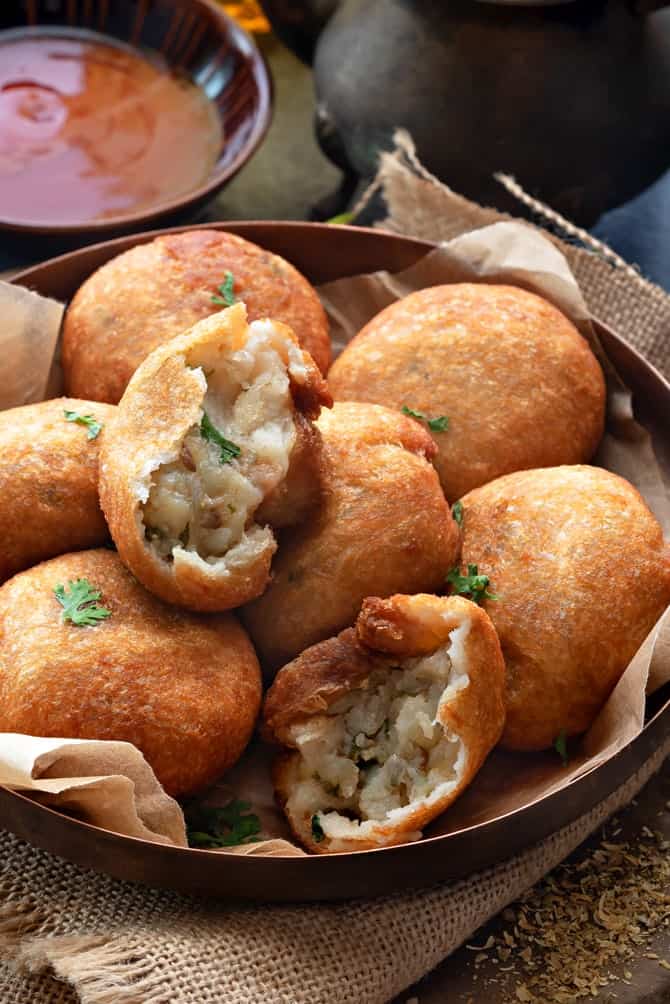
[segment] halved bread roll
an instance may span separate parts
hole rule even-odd
[[[105,434],[101,447],[100,500],[116,546],[124,563],[149,590],[168,601],[206,612],[233,608],[262,593],[277,544],[269,523],[280,526],[299,521],[319,495],[320,438],[310,421],[330,399],[324,382],[311,357],[300,348],[289,328],[267,319],[248,325],[244,304],[238,304],[195,325],[191,330],[155,350],[136,371]]]
[[[276,761],[273,774],[276,793],[296,837],[312,852],[326,853],[375,848],[419,839],[423,827],[447,808],[469,784],[502,734],[505,715],[503,702],[505,667],[497,635],[485,611],[463,598],[421,595],[366,599],[355,627],[308,649],[280,671],[266,697],[263,720],[266,737],[288,748]]]

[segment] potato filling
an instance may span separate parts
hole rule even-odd
[[[146,539],[158,555],[169,561],[177,551],[185,551],[212,565],[224,558],[246,560],[273,540],[272,530],[253,523],[253,515],[266,496],[286,477],[296,436],[288,369],[304,367],[300,350],[268,321],[255,321],[249,326],[247,339],[240,349],[225,353],[212,346],[192,351],[187,358],[188,366],[201,372],[204,390],[201,421],[186,433],[177,455],[169,458],[152,473],[148,497],[142,511]]]
[[[432,802],[457,784],[462,772],[465,753],[461,739],[438,721],[439,708],[470,682],[463,666],[462,642],[470,626],[465,624],[452,631],[449,642],[429,655],[405,660],[397,668],[373,671],[362,686],[333,703],[324,714],[293,726],[290,740],[299,752],[288,809],[298,817],[311,816],[313,837],[352,838],[367,836],[378,822],[402,819],[419,803]]]

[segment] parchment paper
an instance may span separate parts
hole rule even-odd
[[[521,224],[504,222],[468,233],[439,247],[410,268],[394,275],[382,272],[339,280],[320,287],[319,293],[330,317],[335,355],[366,322],[388,304],[414,290],[441,283],[466,281],[511,283],[542,294],[571,318],[593,347],[605,370],[608,388],[607,430],[595,462],[624,476],[639,489],[665,529],[670,534],[670,505],[666,477],[655,457],[649,433],[633,419],[631,396],[595,336],[584,301],[567,263],[557,248],[534,230]],[[495,751],[463,797],[425,831],[427,836],[450,832],[491,819],[565,786],[573,778],[603,762],[638,735],[644,724],[645,696],[670,681],[670,608],[655,626],[628,667],[594,725],[570,753],[569,763],[565,767],[555,753],[524,755]],[[49,778],[32,778],[29,786],[30,766],[17,784],[11,751],[17,737],[0,735],[0,783],[32,790],[35,796],[89,815],[103,811],[101,804],[114,792],[101,826],[129,833],[129,803],[116,805],[115,784],[122,773],[136,784],[134,774],[124,769],[102,779],[88,776],[81,746],[67,742],[68,756],[51,765]],[[257,739],[232,771],[202,800],[209,805],[225,804],[232,796],[249,801],[261,820],[263,840],[219,853],[290,855],[305,853],[290,843],[287,823],[275,807],[269,773],[270,751]],[[29,398],[31,382],[16,367],[29,356],[26,346],[35,344],[33,317],[31,313],[31,333],[0,329],[0,358],[4,357],[5,340],[18,347],[11,367],[3,374],[4,408],[36,398]],[[57,332],[52,315],[50,333],[43,333],[38,380],[47,384]],[[66,741],[22,738],[27,764],[44,751],[39,744]],[[139,811],[137,791],[133,808],[145,829],[154,830],[156,816]],[[161,838],[180,843],[174,832],[155,828]],[[55,781],[54,770],[60,770],[57,792],[46,783]],[[0,283],[0,305],[4,305],[4,291]],[[126,744],[87,743],[99,747]]]

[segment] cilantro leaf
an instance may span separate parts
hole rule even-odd
[[[318,814],[313,814],[311,821],[311,830],[314,841],[318,843],[325,839],[325,834],[319,821]]]
[[[352,212],[343,212],[326,220],[326,223],[333,225],[345,225],[351,223],[355,214]]]
[[[417,420],[425,422],[430,430],[434,432],[443,432],[448,430],[449,426],[449,418],[446,416],[442,416],[431,418],[419,411],[403,405],[401,409],[402,413]]]
[[[103,423],[97,421],[93,415],[82,415],[75,411],[64,409],[64,414],[67,421],[79,424],[87,428],[87,438],[92,441],[98,436],[103,426]]]
[[[193,847],[212,848],[236,846],[256,841],[260,839],[257,835],[262,830],[258,816],[249,812],[250,803],[235,799],[223,808],[199,806],[187,810],[186,815],[188,844]]]
[[[555,750],[561,758],[564,766],[567,766],[569,760],[567,746],[567,733],[565,729],[562,729],[556,738],[553,745]]]
[[[478,574],[478,565],[468,563],[466,575],[461,574],[459,567],[453,567],[446,577],[446,581],[452,586],[451,594],[456,595],[461,595],[480,605],[483,600],[496,600],[500,598],[496,595],[487,591],[490,581],[489,576]]]
[[[206,413],[204,413],[200,424],[200,432],[203,439],[213,442],[221,449],[220,459],[221,464],[227,464],[240,455],[241,451],[240,447],[223,436],[214,426]]]
[[[97,601],[101,599],[102,594],[84,578],[68,582],[67,590],[61,583],[53,589],[56,598],[63,608],[62,621],[69,621],[76,626],[95,626],[98,622],[111,616],[111,611],[104,607],[99,605]]]
[[[459,527],[462,527],[463,519],[463,505],[461,501],[456,501],[452,507],[452,516],[455,521]]]
[[[231,271],[226,271],[224,282],[217,287],[219,295],[213,293],[211,297],[212,302],[220,306],[229,307],[233,305],[237,302],[234,292],[234,277]]]

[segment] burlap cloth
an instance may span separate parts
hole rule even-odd
[[[0,893],[1,1002],[8,1004],[157,1004],[258,1004],[382,1004],[427,973],[480,926],[557,864],[609,816],[630,801],[670,753],[670,737],[637,774],[591,812],[519,856],[463,881],[408,895],[334,905],[248,906],[202,901],[127,884],[87,872],[38,851],[7,834],[0,834],[2,857]],[[623,335],[665,373],[670,372],[670,296],[644,280],[610,251],[533,201],[522,196],[536,216],[569,240],[561,243],[593,313]],[[497,212],[481,208],[453,194],[414,163],[410,145],[401,139],[395,153],[384,156],[376,186],[382,191],[389,215],[386,227],[430,239],[446,239],[502,218]]]

